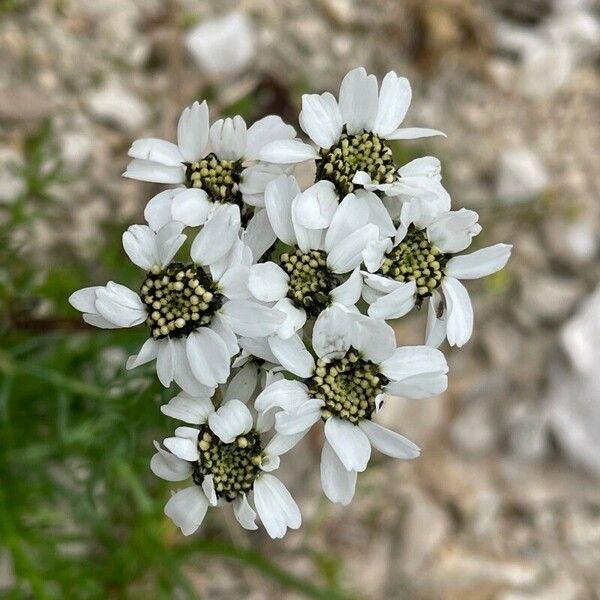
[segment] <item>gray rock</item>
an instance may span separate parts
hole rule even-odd
[[[549,179],[546,169],[536,154],[527,148],[517,147],[503,151],[500,157],[497,174],[496,187],[496,195],[499,200],[507,204],[513,204],[530,200],[546,190],[549,183]]]
[[[95,90],[88,95],[86,103],[91,115],[101,122],[109,124],[125,131],[135,130],[141,127],[148,119],[150,114],[147,105],[135,94],[126,88],[116,80],[112,79],[107,82],[99,89]]]
[[[560,320],[568,316],[577,300],[583,293],[583,287],[580,281],[576,279],[546,275],[542,275],[523,281],[522,303],[529,313],[540,319],[554,321]]]

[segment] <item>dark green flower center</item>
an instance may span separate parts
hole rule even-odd
[[[219,160],[215,154],[211,153],[201,160],[197,162],[187,164],[186,173],[187,186],[204,190],[213,202],[241,204],[241,195],[239,188],[243,167],[241,161]]]
[[[400,282],[415,281],[417,286],[417,299],[418,305],[435,290],[440,284],[444,274],[444,269],[449,257],[441,252],[438,248],[430,243],[424,230],[417,229],[414,225],[411,225],[403,241],[386,255],[378,272],[380,274]]]
[[[378,365],[361,358],[357,351],[350,349],[343,358],[328,362],[317,360],[315,373],[308,383],[310,397],[323,400],[326,404],[322,409],[322,419],[326,420],[333,415],[356,424],[364,419],[370,419],[376,408],[376,399],[389,380],[380,374]]]
[[[282,267],[290,277],[288,295],[297,307],[304,309],[309,316],[317,316],[331,303],[330,292],[341,283],[340,276],[330,272],[327,266],[327,258],[325,252],[318,250],[304,252],[297,247],[294,252],[283,253],[279,260]]]
[[[262,447],[259,434],[253,429],[247,433],[239,436],[231,443],[225,444],[205,425],[200,428],[198,439],[199,459],[194,468],[193,479],[197,485],[201,485],[205,476],[212,475],[217,497],[222,498],[230,502],[240,495],[249,493],[257,476],[260,472],[260,466],[262,458]]]
[[[357,171],[364,171],[369,174],[373,183],[393,183],[397,177],[392,151],[375,133],[367,132],[361,134],[351,135],[343,133],[336,145],[327,149],[321,148],[319,152],[322,158],[317,164],[316,181],[323,180],[328,180],[334,183],[341,197],[353,191],[355,187],[352,180]]]
[[[194,265],[184,265],[180,263],[172,263],[165,268],[154,267],[147,275],[141,290],[141,298],[148,311],[146,323],[151,329],[152,336],[156,339],[168,337],[175,338],[187,335],[198,328],[209,324],[213,315],[222,306],[223,298],[212,279],[200,268]]]

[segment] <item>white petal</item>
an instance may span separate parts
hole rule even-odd
[[[237,160],[243,157],[246,146],[246,124],[244,120],[241,116],[236,116],[232,118],[220,119],[213,124],[210,129],[210,135],[211,147],[219,159],[223,160]]]
[[[194,485],[179,491],[172,496],[167,503],[164,510],[166,516],[170,518],[175,525],[179,527],[184,535],[190,535],[194,533],[201,524],[206,514],[209,504],[207,499],[200,487]]]
[[[237,399],[245,403],[249,401],[253,394],[256,388],[258,380],[257,375],[257,369],[255,365],[249,362],[242,366],[231,379],[227,387],[224,399],[226,401],[233,399]]]
[[[307,317],[304,309],[298,309],[289,298],[285,297],[275,303],[273,308],[280,311],[286,315],[285,321],[279,327],[276,333],[280,338],[285,339],[292,337],[297,331],[303,327],[306,322]]]
[[[351,234],[338,244],[329,252],[327,260],[328,265],[331,270],[336,273],[344,273],[352,270],[361,264],[362,260],[362,253],[370,241],[378,239],[378,229],[376,225],[368,224]]]
[[[267,143],[259,152],[259,160],[278,164],[288,164],[299,163],[308,160],[321,158],[313,147],[297,139],[291,140],[279,140]]]
[[[369,131],[373,130],[378,108],[378,89],[377,80],[374,75],[367,75],[365,69],[361,67],[349,72],[342,81],[339,94],[339,107],[349,134],[355,134],[362,130]]]
[[[259,260],[263,255],[275,242],[277,237],[270,223],[268,214],[266,210],[257,210],[246,226],[244,234],[243,241],[250,249],[255,262]]]
[[[253,206],[260,207],[264,207],[264,193],[267,185],[281,175],[286,175],[291,170],[291,166],[259,162],[250,166],[245,168],[242,172],[239,188],[243,196],[244,202]]]
[[[132,355],[127,359],[126,368],[129,370],[137,367],[156,359],[159,345],[153,338],[150,338],[145,341],[137,355]]]
[[[254,406],[257,411],[265,412],[274,407],[280,408],[287,411],[293,410],[308,400],[307,390],[306,385],[298,381],[283,379],[270,384],[259,394],[255,401]]]
[[[320,314],[316,321],[313,329],[312,338],[313,349],[319,357],[325,360],[329,360],[343,357],[350,347],[352,342],[353,328],[352,317],[346,312],[337,307],[333,306],[327,309]]]
[[[278,311],[268,307],[263,306],[247,300],[230,300],[222,306],[222,314],[234,332],[240,336],[251,337],[263,337],[273,334],[285,320],[285,315]]]
[[[217,435],[222,442],[227,443],[232,443],[238,436],[249,432],[253,425],[253,419],[250,412],[244,403],[236,399],[232,399],[225,403],[220,408],[210,415],[208,421],[210,429]]]
[[[378,319],[396,319],[401,317],[408,313],[415,306],[416,296],[416,285],[414,281],[403,283],[396,289],[390,293],[381,297],[371,304],[368,310],[369,316]]]
[[[432,223],[428,225],[427,230],[429,240],[439,248],[443,253],[456,253],[461,251],[470,245],[472,238],[481,231],[481,226],[477,223],[478,219],[478,214],[473,211],[465,209],[461,209],[458,211],[451,211],[439,217]]]
[[[466,255],[452,257],[448,262],[445,268],[445,275],[459,279],[474,279],[487,276],[500,270],[507,264],[513,245],[501,244],[488,247]]]
[[[300,193],[300,189],[296,180],[293,176],[282,175],[268,184],[265,190],[265,207],[273,230],[280,240],[289,245],[296,245],[296,240],[292,218],[292,203],[295,197]]]
[[[154,442],[155,447],[158,451],[151,459],[150,467],[153,473],[159,477],[167,481],[182,481],[190,477],[193,471],[193,466],[188,462],[162,449],[158,443]]]
[[[375,290],[384,294],[392,292],[402,286],[403,284],[392,279],[375,274],[367,273],[363,272],[363,277],[364,275],[366,285]]]
[[[438,158],[430,156],[416,158],[398,169],[398,174],[402,177],[410,177],[421,176],[429,178],[439,182],[441,179],[441,164]]]
[[[149,227],[145,225],[131,225],[122,236],[122,241],[123,247],[128,256],[133,263],[148,272],[153,266],[158,264],[159,260],[156,243],[156,233]]]
[[[180,117],[177,128],[177,133],[178,145],[181,153],[187,162],[194,162],[200,160],[203,156],[208,142],[209,130],[209,120],[208,107],[206,101],[200,104],[196,100],[191,107],[185,108]]]
[[[324,248],[324,239],[326,231],[325,229],[309,229],[304,227],[299,224],[294,222],[294,232],[298,247],[304,252],[312,250],[319,250]]]
[[[285,369],[298,376],[304,378],[310,377],[314,371],[315,366],[314,359],[298,335],[295,335],[286,339],[275,336],[269,339],[269,345],[274,355],[278,361]]]
[[[197,445],[197,441],[190,439],[191,438],[175,437],[170,437],[165,439],[163,443],[166,448],[173,454],[181,459],[192,462],[197,461],[199,457],[199,453]]]
[[[206,423],[208,417],[214,410],[213,405],[209,397],[193,397],[183,391],[165,404],[159,408],[163,414],[190,424],[201,424]]]
[[[179,192],[173,199],[171,209],[172,219],[183,223],[187,226],[194,227],[202,225],[208,220],[215,207],[204,190],[195,188],[190,188]]]
[[[187,393],[194,396],[205,397],[211,397],[214,392],[214,388],[205,385],[199,382],[193,372],[187,354],[185,337],[172,340],[169,340],[171,351],[171,357],[173,368],[173,380],[178,385]]]
[[[304,433],[320,420],[321,416],[321,409],[324,401],[311,398],[292,412],[281,411],[276,414],[276,431],[281,434],[288,435],[292,435]]]
[[[219,208],[214,215],[205,225],[195,238],[191,248],[191,256],[196,264],[209,265],[221,258],[230,250],[239,233],[240,225],[240,215],[239,208],[235,205],[226,205]]]
[[[301,515],[297,505],[284,485],[274,476],[267,474],[263,474],[254,482],[254,490],[256,510],[267,532],[271,538],[281,538],[285,535],[287,528],[298,529],[301,524]]]
[[[285,435],[278,433],[276,433],[267,444],[265,448],[265,454],[271,456],[281,456],[296,446],[299,441],[304,437],[304,433],[293,435]]]
[[[252,295],[258,300],[265,302],[273,302],[281,299],[287,294],[289,287],[289,276],[280,266],[273,262],[267,262],[254,265],[250,268],[248,283],[248,287]]]
[[[417,376],[425,376],[448,372],[448,368],[446,360],[443,354],[437,349],[427,346],[407,346],[396,348],[392,356],[380,364],[381,372],[392,381],[402,381],[410,377]]]
[[[213,474],[203,477],[203,479],[201,487],[211,506],[217,506],[217,499],[216,492],[213,479]]]
[[[334,206],[335,211],[325,237],[325,250],[329,251],[351,234],[365,225],[369,222],[369,205],[364,196],[360,196],[355,194],[348,194],[339,204]]]
[[[156,252],[160,266],[165,266],[170,263],[187,238],[182,232],[184,224],[172,221],[163,226],[157,231],[155,236]]]
[[[174,375],[174,367],[173,344],[171,339],[167,338],[158,341],[157,348],[157,354],[156,369],[159,380],[164,387],[169,387],[173,381]]]
[[[381,267],[383,260],[385,254],[392,250],[394,243],[388,238],[377,240],[372,240],[368,242],[362,253],[362,258],[367,270],[371,273],[375,272]]]
[[[243,265],[237,265],[228,269],[219,280],[219,286],[220,290],[225,297],[231,299],[244,299],[249,298],[248,282],[250,267]]]
[[[321,180],[310,187],[295,198],[292,204],[292,216],[293,222],[308,229],[323,229],[329,226],[338,206],[338,195],[334,184],[331,181]]]
[[[448,379],[447,375],[443,370],[436,372],[430,372],[416,375],[404,378],[402,381],[389,383],[384,389],[387,394],[416,400],[425,399],[442,393],[448,388]]]
[[[177,184],[185,182],[185,168],[183,165],[178,167],[172,166],[166,166],[152,161],[137,159],[133,159],[127,166],[126,170],[123,174],[123,177],[143,181],[156,183]]]
[[[162,191],[156,195],[149,201],[144,210],[144,217],[152,230],[157,231],[162,227],[172,220],[172,203],[174,198],[180,193],[184,192],[185,188],[176,188]]]
[[[136,159],[141,159],[159,163],[166,166],[180,166],[185,160],[176,144],[164,140],[153,138],[145,138],[134,141],[128,152],[129,156]]]
[[[101,289],[103,289],[103,286],[93,286],[78,290],[71,295],[68,300],[71,305],[77,310],[81,312],[94,313],[96,312],[95,304],[96,300],[96,292]]]
[[[409,81],[403,77],[398,77],[393,70],[387,73],[382,82],[379,97],[377,116],[374,124],[373,131],[381,137],[385,137],[397,129],[405,117],[411,102],[412,96],[412,91]]]
[[[320,465],[321,484],[326,497],[332,502],[341,504],[346,507],[351,501],[354,496],[357,476],[357,472],[353,470],[347,470],[329,444],[326,440],[322,450]]]
[[[408,459],[412,459],[418,457],[421,453],[419,447],[401,435],[373,422],[369,420],[364,420],[360,422],[359,426],[367,436],[372,446],[384,454],[393,458]]]
[[[233,501],[233,511],[236,519],[245,530],[256,530],[258,527],[255,522],[256,517],[256,513],[249,504],[245,493],[242,496],[237,498]]]
[[[375,224],[378,228],[381,236],[394,236],[396,230],[389,213],[382,201],[375,193],[362,189],[358,189],[355,193],[357,197],[367,204],[369,212],[368,222]]]
[[[217,384],[226,382],[230,371],[230,356],[229,351],[225,343],[216,332],[207,327],[201,327],[187,337],[186,352],[194,376],[203,384],[214,388]]]
[[[346,420],[343,420],[337,417],[331,417],[326,421],[324,429],[326,438],[334,451],[346,469],[361,472],[366,469],[370,456],[371,450],[371,446],[367,437],[359,427]]]
[[[240,337],[238,341],[243,351],[242,358],[245,353],[249,357],[255,357],[269,363],[276,364],[277,360],[271,351],[266,337],[262,337],[258,338],[254,337]]]
[[[278,140],[294,139],[296,132],[293,126],[285,124],[279,116],[269,115],[257,121],[248,128],[246,145],[245,158],[249,160],[253,160],[258,159],[260,150],[268,143]]]
[[[426,330],[426,338],[425,343],[430,346],[436,347],[440,346],[446,337],[446,318],[443,314],[443,308],[441,304],[442,300],[439,292],[434,291],[433,295],[429,298],[428,305],[427,323]],[[437,316],[441,313],[441,317]]]
[[[96,312],[101,316],[118,327],[131,327],[144,322],[147,317],[147,309],[137,294],[128,288],[119,284],[112,282],[108,282],[107,285],[96,290],[96,300],[95,302]]]
[[[341,135],[343,124],[342,117],[335,97],[330,92],[326,92],[320,95],[316,94],[304,94],[302,97],[302,108],[299,118],[302,128],[315,144],[323,148],[328,148],[337,143]]]
[[[404,140],[424,138],[437,136],[448,137],[442,132],[434,129],[413,127],[411,128],[399,128],[384,137],[385,139],[392,140]]]
[[[230,356],[234,356],[239,352],[239,348],[236,335],[226,321],[218,313],[212,316],[210,327],[213,331],[218,334],[225,344],[227,346]]]
[[[450,345],[461,347],[470,339],[473,327],[473,310],[469,295],[466,289],[458,280],[451,277],[445,277],[442,281],[441,285],[446,303],[446,320],[447,338]]]
[[[393,328],[384,321],[379,319],[368,318],[362,315],[357,315],[354,322],[351,345],[362,354],[364,358],[376,364],[378,364],[391,356],[396,348],[395,334]]]
[[[363,281],[358,266],[345,282],[331,291],[330,296],[333,302],[349,307],[354,305],[360,298],[362,290]]]

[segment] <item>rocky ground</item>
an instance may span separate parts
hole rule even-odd
[[[23,184],[13,170],[27,160],[22,141],[50,117],[57,160],[68,177],[52,182],[53,194],[61,199],[55,214],[37,221],[34,237],[24,241],[42,269],[53,269],[47,254],[66,243],[83,261],[92,259],[103,220],[136,221],[153,188],[120,179],[130,141],[144,133],[169,137],[179,110],[209,86],[215,110],[251,103],[250,115],[273,111],[293,119],[299,89],[336,89],[343,72],[359,63],[380,74],[392,68],[410,77],[416,93],[409,123],[443,129],[449,139],[411,146],[411,151],[440,155],[455,204],[480,211],[484,242],[514,243],[514,255],[505,273],[471,285],[476,313],[475,335],[466,348],[449,352],[450,388],[442,397],[416,403],[391,398],[381,416],[422,447],[422,458],[410,464],[381,459],[360,479],[354,503],[342,510],[318,499],[318,440],[312,440],[311,465],[304,451],[291,456],[290,483],[304,508],[306,526],[276,546],[261,539],[262,547],[295,573],[309,575],[313,564],[306,551],[334,557],[345,587],[360,598],[572,600],[600,598],[600,381],[596,372],[600,351],[599,175],[600,119],[600,5],[582,0],[405,0],[299,0],[198,3],[191,0],[117,0],[65,2],[27,0],[21,3],[0,2],[0,201],[8,206]],[[232,74],[214,74],[194,52],[193,26],[236,7],[251,17],[255,32]],[[265,598],[265,582],[252,576],[232,577],[229,570],[191,574],[200,591],[210,598]],[[423,337],[424,317],[420,315],[402,321],[397,330],[399,341],[416,344]],[[257,537],[237,533],[240,544],[255,544]]]

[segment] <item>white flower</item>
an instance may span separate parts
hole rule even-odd
[[[164,449],[155,441],[157,452],[151,460],[151,469],[158,476],[168,481],[182,481],[192,479],[192,485],[175,492],[165,506],[165,513],[186,536],[194,533],[202,523],[209,506],[222,506],[231,502],[235,517],[243,528],[251,530],[258,529],[255,520],[257,514],[271,538],[282,538],[288,529],[298,529],[301,523],[301,515],[296,503],[283,483],[271,473],[278,468],[281,455],[295,445],[299,437],[275,434],[264,447],[261,435],[269,428],[259,419],[256,424],[248,408],[239,399],[230,399],[215,411],[210,397],[195,397],[182,393],[160,408],[163,413],[192,425],[176,428],[174,437],[164,439]],[[253,494],[256,511],[251,506],[248,498]]]
[[[406,315],[416,304],[419,308],[425,299],[429,304],[426,343],[438,347],[446,337],[451,345],[462,346],[471,338],[473,324],[473,310],[467,290],[458,280],[480,278],[496,272],[505,266],[510,256],[512,245],[498,244],[463,256],[454,256],[470,245],[473,237],[480,232],[477,212],[463,209],[457,211],[441,210],[433,204],[415,199],[402,205],[400,224],[394,240],[371,245],[364,251],[364,261],[368,271],[363,274],[365,279],[364,298],[370,305],[368,313],[372,318],[393,319]]]
[[[333,305],[352,308],[361,296],[362,280],[359,270],[363,251],[369,242],[373,242],[395,230],[392,221],[378,197],[364,190],[347,196],[338,206],[337,200],[330,214],[321,221],[328,209],[306,203],[294,177],[282,175],[268,185],[265,194],[266,209],[272,228],[279,239],[289,247],[274,260],[253,265],[250,269],[248,288],[257,300],[271,304],[288,316],[278,333],[280,338],[289,338],[305,324],[307,317],[318,317],[326,307]],[[312,220],[312,229],[298,224],[295,214],[303,212],[304,222]]]
[[[151,335],[137,355],[130,357],[126,366],[130,369],[156,359],[157,374],[162,384],[168,388],[173,381],[189,393],[204,393],[229,377],[231,357],[239,351],[236,336],[264,336],[272,334],[283,322],[284,314],[251,301],[247,289],[248,268],[252,261],[249,251],[239,239],[239,212],[234,206],[223,206],[198,234],[191,247],[191,264],[174,263],[173,258],[187,237],[181,233],[183,224],[172,222],[156,232],[144,225],[133,225],[123,236],[123,246],[132,262],[147,272],[139,294],[111,281],[107,285],[82,289],[71,295],[69,302],[82,313],[85,321],[98,327],[109,328],[131,327],[146,322]]]
[[[330,182],[334,197],[342,198],[360,186],[372,191],[377,190],[396,196],[403,194],[410,182],[403,181],[404,177],[410,178],[413,174],[397,172],[391,148],[386,145],[384,140],[414,139],[445,134],[436,130],[423,128],[400,128],[410,104],[412,93],[408,80],[391,71],[385,76],[379,90],[377,79],[362,67],[350,71],[344,78],[340,88],[338,101],[331,93],[303,95],[302,108],[299,119],[302,128],[319,149],[315,150],[312,146],[296,140],[276,140],[265,145],[259,154],[259,159],[274,163],[289,164],[312,159],[317,161],[316,184],[307,190],[306,195],[315,197],[319,183]],[[419,175],[430,180],[425,184],[438,194],[445,193],[438,179]]]
[[[428,346],[396,347],[394,330],[384,322],[333,307],[327,309],[315,325],[312,336],[312,345],[317,361],[296,335],[274,350],[275,356],[285,369],[305,381],[280,380],[269,385],[256,399],[255,408],[266,415],[275,412],[276,430],[285,435],[303,435],[319,420],[324,420],[326,441],[321,458],[321,482],[326,496],[334,502],[348,504],[353,496],[357,472],[365,471],[373,447],[390,456],[408,459],[419,455],[419,448],[404,437],[373,422],[372,417],[379,409],[385,393],[416,399],[426,398],[444,391],[447,386],[447,364],[442,352]]]
[[[263,203],[262,196],[266,183],[284,171],[281,167],[258,162],[258,154],[264,145],[275,140],[290,140],[296,136],[294,128],[285,124],[278,116],[267,116],[248,127],[241,116],[217,120],[210,128],[207,102],[200,103],[196,102],[182,112],[177,129],[177,144],[154,138],[136,139],[128,152],[133,159],[128,165],[123,177],[156,183],[179,184],[183,187],[163,191],[150,200],[144,214],[149,225],[156,230],[171,220],[182,222],[187,226],[198,226],[204,224],[221,204],[231,204],[240,207],[245,203],[260,207]]]
[[[201,69],[213,77],[228,75],[235,75],[243,71],[250,63],[254,57],[256,45],[255,36],[250,20],[244,12],[234,12],[221,17],[202,22],[191,30],[185,37],[185,45],[196,60]]]

